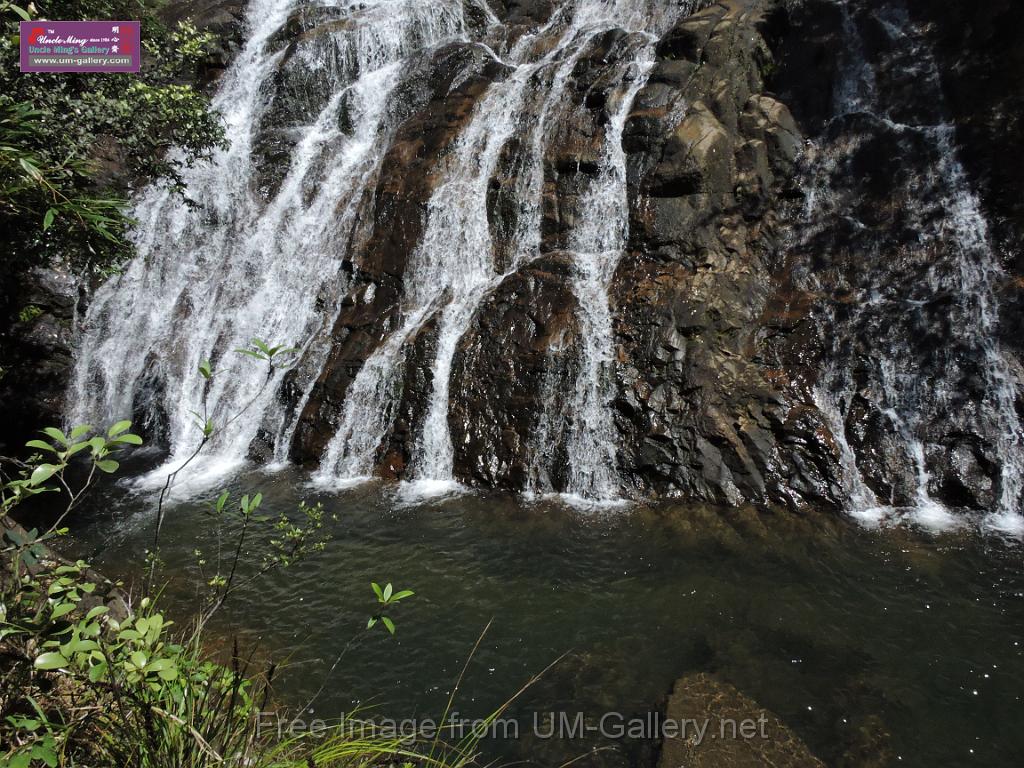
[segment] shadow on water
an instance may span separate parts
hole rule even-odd
[[[641,765],[655,752],[652,743],[604,738],[597,731],[578,738],[544,739],[534,733],[534,719],[552,711],[580,712],[594,725],[606,711],[634,717],[658,710],[677,677],[698,671],[713,672],[780,716],[828,764],[1012,765],[1024,748],[1022,692],[1024,688],[1024,586],[1018,546],[964,531],[936,536],[905,528],[868,531],[831,517],[672,505],[590,512],[497,494],[467,494],[429,504],[401,505],[394,486],[370,484],[334,494],[315,489],[295,470],[276,473],[254,472],[232,481],[235,490],[261,490],[270,513],[294,508],[299,499],[320,500],[337,517],[328,549],[313,559],[270,575],[228,605],[215,621],[214,635],[236,635],[277,659],[290,659],[277,684],[281,703],[299,707],[320,687],[330,666],[375,609],[369,581],[390,581],[417,594],[394,611],[398,634],[368,633],[333,671],[310,716],[336,718],[357,705],[373,704],[380,715],[437,717],[480,631],[493,619],[455,703],[460,717],[484,717],[544,666],[568,651],[566,658],[516,702],[510,714],[519,722],[519,739],[495,739],[489,748],[504,760],[526,757],[552,765],[599,745],[616,747],[586,764]],[[151,500],[121,490],[78,518],[68,549],[130,584],[140,576],[142,555],[152,536]],[[213,532],[200,502],[173,505],[162,533],[168,581],[165,597],[168,612],[182,618],[194,609],[199,579],[192,550],[212,546]]]

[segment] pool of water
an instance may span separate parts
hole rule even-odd
[[[455,700],[460,717],[485,716],[556,658],[565,657],[515,702],[509,714],[523,723],[519,739],[495,739],[486,747],[493,756],[556,765],[597,746],[609,747],[584,765],[640,765],[652,755],[650,743],[600,737],[543,739],[531,733],[534,713],[583,711],[591,720],[607,712],[640,715],[659,709],[675,680],[690,672],[711,671],[776,713],[829,765],[1016,766],[1024,749],[1024,580],[1020,545],[967,530],[936,535],[910,528],[867,530],[832,516],[809,516],[685,505],[588,510],[494,494],[470,494],[418,504],[401,503],[394,486],[373,484],[336,492],[313,488],[298,471],[243,473],[229,484],[234,491],[263,491],[265,512],[293,509],[298,500],[320,501],[337,516],[327,550],[296,566],[270,574],[227,604],[210,629],[216,637],[236,636],[287,664],[276,684],[282,704],[300,707],[327,681],[313,706],[315,716],[334,719],[356,706],[375,705],[378,715],[438,717],[477,637],[491,623]],[[120,487],[99,507],[80,514],[65,548],[129,584],[140,578],[142,554],[153,536],[153,498]],[[205,499],[172,504],[162,533],[167,612],[182,617],[195,608],[198,577],[192,552],[216,541]],[[397,635],[362,630],[375,607],[370,580],[417,591],[393,611]],[[354,636],[358,638],[332,672],[330,668]]]

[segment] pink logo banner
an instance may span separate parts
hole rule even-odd
[[[20,26],[20,68],[22,72],[139,72],[141,65],[141,48],[140,25],[139,21],[21,21]]]

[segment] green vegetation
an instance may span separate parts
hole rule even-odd
[[[119,454],[142,443],[125,420],[101,431],[85,424],[66,432],[50,426],[25,446],[33,451],[24,461],[0,457],[0,740],[0,765],[21,768],[37,766],[138,766],[148,768],[235,766],[251,768],[295,768],[313,766],[468,766],[475,761],[480,733],[470,733],[450,745],[440,739],[420,740],[379,732],[372,723],[351,719],[325,734],[311,733],[281,740],[274,731],[260,730],[260,713],[267,707],[275,666],[253,671],[252,655],[244,656],[235,645],[227,663],[213,660],[204,652],[203,626],[228,598],[274,568],[286,567],[322,549],[327,543],[322,506],[301,504],[294,514],[262,515],[262,494],[245,494],[234,503],[226,491],[211,502],[211,530],[217,543],[216,552],[196,554],[201,568],[215,563],[207,579],[208,594],[189,627],[179,633],[148,595],[134,600],[90,570],[87,562],[65,563],[50,552],[48,542],[67,533],[64,521],[101,477],[119,471]],[[10,514],[35,498],[48,495],[60,501],[60,512],[46,530],[25,530],[11,521]],[[356,636],[369,632],[378,621],[393,635],[396,623],[385,614],[414,593],[371,583],[379,610]],[[247,543],[262,530],[268,552],[259,563],[243,563]],[[254,341],[257,358],[271,364],[285,350]],[[210,420],[198,423],[206,435]],[[203,377],[214,375],[207,364]]]
[[[118,471],[118,453],[142,442],[125,421],[101,431],[82,425],[67,433],[51,427],[26,446],[35,451],[27,461],[4,459],[0,471],[0,557],[0,767],[73,766],[164,768],[293,768],[390,765],[462,768],[475,764],[483,726],[448,743],[437,733],[428,739],[382,731],[371,722],[352,717],[323,733],[311,731],[286,738],[260,725],[276,669],[272,664],[253,672],[252,654],[245,656],[235,643],[227,663],[213,660],[204,652],[203,627],[211,612],[243,584],[234,582],[248,526],[271,522],[270,554],[259,569],[288,565],[321,544],[321,508],[299,507],[314,524],[305,526],[283,514],[275,521],[256,514],[262,503],[260,494],[242,496],[237,505],[236,542],[223,570],[210,580],[209,608],[182,632],[158,610],[157,601],[148,596],[133,600],[89,569],[88,563],[60,561],[45,547],[48,541],[67,532],[63,520],[93,486],[95,478]],[[45,532],[26,531],[10,521],[9,513],[41,494],[60,495],[64,510]],[[379,609],[391,608],[414,593],[372,583]],[[361,632],[368,632],[378,619],[393,635],[395,622],[378,612]],[[228,509],[230,496],[223,492],[212,505],[219,516]],[[504,706],[483,722],[488,725],[504,710]]]
[[[6,26],[0,40],[0,230],[6,258],[16,267],[61,260],[79,269],[114,267],[131,253],[123,237],[129,221],[125,211],[124,182],[161,181],[182,192],[182,168],[210,156],[225,140],[219,116],[210,109],[207,98],[188,84],[213,38],[185,23],[171,29],[159,19],[154,0],[38,0],[31,15],[25,8],[0,0],[0,17]],[[86,73],[32,74],[19,72],[16,21],[33,17],[69,19],[142,19],[143,69],[139,74]],[[100,173],[104,162],[109,172]]]

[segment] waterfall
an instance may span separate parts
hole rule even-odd
[[[327,447],[315,481],[343,485],[369,477],[393,420],[408,342],[427,321],[437,320],[437,337],[427,411],[415,443],[404,495],[409,499],[437,495],[457,488],[453,470],[453,449],[448,421],[451,367],[457,347],[485,296],[511,272],[539,254],[541,193],[546,125],[563,105],[565,86],[579,57],[599,34],[618,27],[630,31],[663,30],[672,18],[659,4],[622,0],[587,0],[561,7],[541,30],[519,39],[503,62],[513,68],[505,79],[492,85],[481,99],[444,164],[444,174],[428,204],[426,230],[407,267],[401,326],[371,355],[350,386],[339,428]],[[603,166],[580,215],[587,223],[572,235],[577,265],[574,287],[582,304],[581,322],[589,337],[574,402],[577,426],[572,435],[573,479],[567,491],[582,497],[608,501],[617,495],[614,459],[616,438],[609,413],[608,374],[612,329],[606,290],[626,238],[625,156],[621,148],[622,130],[632,102],[653,59],[654,36],[646,33],[631,65],[623,69],[633,77],[607,132]],[[507,142],[518,133],[526,133],[517,193],[521,207],[508,264],[498,265],[488,223],[487,189]],[[536,120],[523,125],[524,104],[540,102]],[[554,44],[541,45],[548,36],[556,37]]]
[[[653,61],[652,50],[645,46],[628,72],[631,81],[606,130],[602,168],[581,208],[579,219],[582,223],[571,233],[570,247],[574,255],[573,291],[578,299],[582,355],[572,400],[574,417],[569,436],[569,455],[572,461],[567,492],[585,499],[613,502],[619,495],[616,453],[617,439],[610,408],[615,390],[613,379],[614,339],[608,289],[625,246],[628,227],[628,207],[625,154],[622,148],[622,134],[634,97],[645,83]]]
[[[953,127],[946,119],[939,71],[929,44],[900,5],[873,11],[873,20],[885,30],[891,55],[901,60],[900,71],[912,74],[918,92],[928,97],[927,119],[911,121],[901,112],[902,102],[887,103],[880,90],[872,63],[867,60],[849,0],[840,0],[844,33],[847,38],[840,81],[836,87],[832,137],[817,142],[808,198],[808,227],[817,219],[844,219],[856,229],[867,230],[857,219],[842,189],[829,189],[829,180],[856,187],[842,163],[861,138],[856,120],[869,120],[894,141],[912,141],[932,158],[912,183],[895,181],[891,192],[916,230],[916,243],[889,246],[926,265],[924,283],[902,285],[900,272],[858,283],[839,282],[841,288],[858,292],[846,330],[835,331],[834,314],[825,320],[832,332],[830,365],[822,376],[815,398],[837,441],[850,509],[856,516],[876,522],[889,517],[908,517],[928,526],[943,527],[956,523],[951,513],[931,497],[927,449],[931,429],[960,417],[990,437],[1000,468],[992,524],[1019,529],[1021,496],[1024,485],[1024,455],[1021,444],[1024,431],[1016,410],[1014,377],[998,340],[998,309],[993,287],[1003,270],[992,247],[979,199],[958,156]],[[855,394],[870,399],[901,442],[915,485],[908,509],[896,509],[878,500],[861,475],[858,457],[846,438],[846,413]],[[928,322],[924,312],[929,302],[947,296],[955,297],[941,349],[930,350],[913,333],[899,334],[900,323]],[[869,349],[871,366],[856,383],[848,370],[850,350],[841,348],[861,328],[876,337]],[[980,368],[983,393],[977,414],[958,415],[957,381],[969,378],[971,365]],[[821,280],[809,274],[810,288],[822,290]],[[949,254],[938,260],[929,256],[931,252]]]
[[[215,435],[189,473],[190,483],[202,488],[240,467],[258,440],[263,455],[283,463],[315,382],[331,351],[333,322],[353,282],[344,266],[369,215],[375,179],[395,128],[392,116],[404,65],[416,52],[471,36],[461,1],[383,0],[347,7],[339,3],[305,4],[289,0],[252,0],[247,13],[247,41],[220,84],[212,105],[223,113],[230,146],[207,163],[184,169],[186,199],[154,185],[134,200],[136,259],[96,292],[81,326],[81,343],[70,399],[72,421],[141,417],[170,450],[166,465],[137,480],[141,487],[155,486],[194,451],[202,436],[196,420],[212,419]],[[427,205],[424,232],[407,265],[398,319],[349,384],[334,435],[328,442],[315,481],[340,485],[369,478],[393,424],[411,340],[430,323],[435,330],[429,399],[412,447],[405,493],[429,495],[455,487],[452,440],[448,424],[450,375],[457,347],[486,296],[508,275],[541,254],[541,211],[545,152],[553,126],[577,107],[568,87],[579,58],[605,33],[620,28],[631,35],[609,126],[604,128],[601,166],[581,204],[580,223],[569,236],[583,345],[571,401],[572,427],[565,436],[572,465],[568,494],[605,501],[618,496],[611,400],[612,322],[607,289],[625,242],[627,216],[622,132],[633,98],[644,83],[657,37],[697,3],[666,4],[655,0],[578,0],[560,5],[542,26],[519,37],[507,52],[486,47],[508,71],[485,91],[440,167],[441,176]],[[518,216],[500,255],[488,224],[487,187],[513,140]],[[286,366],[272,367],[236,353],[254,338],[295,348]],[[309,14],[338,21],[327,31],[282,41],[283,28],[305,24]],[[289,151],[280,177],[259,144],[269,130]],[[479,5],[488,34],[502,25],[485,3]],[[286,383],[298,398],[284,408],[280,394]],[[197,373],[207,359],[215,372],[208,382]]]
[[[313,480],[330,487],[368,480],[400,436],[406,457],[401,494],[413,500],[459,490],[450,415],[455,365],[497,289],[540,258],[554,254],[575,301],[575,323],[538,351],[536,410],[515,424],[516,440],[528,432],[526,493],[559,493],[572,503],[618,503],[623,492],[615,417],[617,349],[610,288],[628,241],[629,215],[623,135],[634,102],[655,62],[655,45],[677,20],[705,4],[699,0],[566,0],[530,31],[503,22],[477,0],[373,0],[355,5],[287,0],[251,0],[245,45],[221,80],[212,105],[222,112],[230,144],[209,162],[184,168],[185,197],[155,185],[141,191],[133,201],[135,260],[96,291],[81,322],[80,347],[69,399],[69,420],[96,423],[133,417],[152,442],[166,442],[167,463],[136,482],[151,488],[193,453],[203,438],[196,421],[212,420],[215,430],[188,479],[203,488],[252,458],[285,463],[297,434],[323,453]],[[999,345],[996,287],[1003,274],[979,202],[961,163],[930,44],[898,4],[867,11],[853,0],[837,0],[846,39],[829,125],[808,149],[806,216],[798,245],[820,255],[824,269],[807,269],[803,288],[837,299],[821,303],[823,367],[812,397],[830,428],[850,510],[867,520],[906,515],[939,526],[953,519],[941,504],[954,446],[961,452],[955,472],[998,472],[991,491],[994,525],[1017,524],[1024,483],[1021,423],[1015,408],[1018,370]],[[372,303],[371,266],[359,262],[387,214],[384,162],[422,93],[420,63],[443,61],[450,43],[487,62],[472,106],[429,169],[420,240],[399,255],[394,304],[363,362],[342,379],[330,378],[348,307]],[[899,167],[883,193],[850,171],[850,158],[865,148],[900,152]],[[274,367],[237,353],[255,338],[295,349]],[[565,143],[580,142],[586,166],[563,170]],[[426,390],[402,392],[411,373]],[[207,381],[197,370],[208,360],[215,374]],[[900,97],[909,78],[919,98]],[[860,39],[867,13],[875,36]],[[546,229],[554,187],[555,224]]]
[[[388,103],[400,77],[399,64],[415,52],[465,35],[461,1],[397,0],[363,3],[347,17],[352,21],[306,45],[300,40],[288,65],[330,83],[332,92],[321,107],[313,94],[274,94],[273,79],[289,53],[273,40],[296,7],[291,0],[252,0],[247,13],[248,41],[223,78],[212,105],[223,114],[230,146],[210,161],[184,170],[188,202],[169,190],[152,186],[134,201],[136,257],[124,272],[98,290],[84,319],[70,408],[72,421],[103,421],[132,416],[143,399],[166,416],[170,468],[181,463],[201,440],[194,414],[209,415],[218,431],[189,477],[196,483],[212,482],[241,464],[260,430],[276,436],[275,457],[284,458],[294,425],[283,415],[277,395],[287,372],[268,368],[234,351],[255,338],[298,348],[299,372],[303,386],[316,376],[326,354],[324,338],[346,288],[346,273],[341,268],[361,202],[389,142]],[[317,118],[290,131],[297,138],[284,177],[269,202],[258,191],[261,172],[254,142],[275,97],[304,99],[320,110]],[[216,375],[207,383],[196,372],[203,360],[210,360]],[[162,483],[168,468],[161,468],[140,482]],[[345,5],[317,6],[345,14]]]

